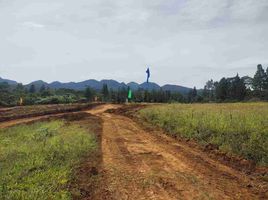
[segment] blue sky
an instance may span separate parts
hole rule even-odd
[[[0,77],[13,79],[25,83],[40,79],[50,82],[56,80],[65,82],[89,79],[113,79],[126,82],[134,81],[143,83],[146,79],[145,69],[149,66],[152,74],[151,80],[162,85],[168,83],[177,84],[191,87],[195,86],[202,87],[209,78],[217,80],[224,76],[233,76],[238,72],[242,75],[253,75],[259,62],[268,67],[268,0],[140,0],[81,0],[77,1],[69,0],[0,0]]]

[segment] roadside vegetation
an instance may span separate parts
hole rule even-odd
[[[76,123],[59,119],[51,121],[39,122],[28,125],[21,125],[0,130],[0,199],[71,199],[72,195],[69,189],[71,181],[72,183],[74,169],[87,155],[93,154],[97,147],[96,137],[86,128]]]
[[[193,139],[205,145],[208,144],[215,144],[220,150],[237,155],[243,156],[243,157],[254,161],[260,165],[268,165],[268,103],[227,103],[225,104],[180,104],[160,105],[148,107],[139,111],[139,116],[151,124],[162,128],[170,134],[176,136],[188,139]]]

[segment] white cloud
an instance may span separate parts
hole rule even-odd
[[[44,28],[45,26],[45,25],[38,23],[30,21],[29,21],[22,23],[22,25],[27,27],[34,28]]]

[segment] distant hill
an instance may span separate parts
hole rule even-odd
[[[112,88],[112,89],[116,90],[123,87],[127,87],[128,86],[124,83],[120,83],[114,80],[102,80],[100,81],[101,87],[102,89],[103,84],[107,84],[108,86],[108,88]]]
[[[4,83],[5,82],[9,84],[10,85],[16,85],[17,83],[17,82],[12,80],[6,79],[4,79],[0,77],[0,83]]]
[[[28,88],[30,88],[31,85],[34,85],[37,91],[38,90],[42,87],[43,84],[45,87],[49,87],[49,84],[41,80],[36,80],[38,81],[35,81],[25,86]]]
[[[90,87],[96,90],[101,90],[103,86],[103,84],[107,84],[109,89],[117,90],[124,87],[126,88],[129,87],[134,91],[139,89],[148,90],[159,90],[161,89],[165,91],[178,92],[185,94],[189,92],[190,88],[185,87],[177,85],[173,85],[169,84],[162,86],[162,87],[155,83],[151,82],[148,83],[146,82],[139,84],[135,82],[131,82],[127,84],[123,82],[121,83],[115,80],[110,79],[110,80],[106,79],[99,81],[93,79],[89,79],[81,82],[73,82],[61,83],[63,82],[56,81],[49,83],[39,80],[32,82],[26,85],[27,89],[28,88],[32,85],[36,85],[35,86],[38,91],[41,87],[43,85],[50,88],[55,89],[66,88],[64,89],[83,90],[87,87]],[[10,84],[10,85],[14,85],[18,83],[15,81],[0,78],[0,83],[2,82],[6,82]]]
[[[138,83],[134,82],[131,82],[126,85],[131,88],[133,90],[138,90],[140,86]]]
[[[81,82],[74,82],[62,83],[57,81],[55,82],[50,83],[49,86],[50,88],[57,89],[64,88],[69,89],[80,90],[84,90],[87,86],[91,87],[95,89],[100,88],[100,84],[99,81],[98,81],[91,79],[89,80],[88,80]]]
[[[173,85],[167,84],[163,86],[162,87],[163,90],[168,91],[174,92],[179,91],[184,94],[188,93],[190,89],[190,88],[185,87],[177,85]]]
[[[148,82],[145,82],[141,84],[140,83],[139,88],[141,88],[147,90],[159,90],[161,87],[157,84],[152,82],[146,83]]]

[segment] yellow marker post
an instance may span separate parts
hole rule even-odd
[[[23,100],[21,96],[19,102],[20,106],[22,106],[23,102]]]

